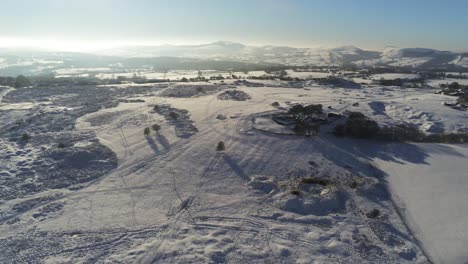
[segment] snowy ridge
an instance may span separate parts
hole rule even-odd
[[[114,50],[107,50],[98,52],[102,54],[136,57],[141,56],[145,57],[164,56],[228,59],[251,62],[261,62],[276,63],[290,65],[313,65],[317,66],[326,65],[331,65],[354,64],[358,66],[382,66],[405,67],[444,67],[451,66],[468,67],[465,54],[422,48],[407,48],[387,47],[380,51],[367,51],[354,46],[344,46],[330,49],[324,48],[298,48],[283,46],[248,46],[238,43],[218,41],[213,43],[200,45],[170,45],[146,47],[127,47]]]

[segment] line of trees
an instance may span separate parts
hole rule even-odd
[[[8,86],[18,88],[27,87],[32,85],[31,81],[26,77],[24,75],[20,75],[16,77],[0,77],[0,85],[4,86]]]

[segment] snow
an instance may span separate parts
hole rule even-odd
[[[95,179],[76,187],[40,190],[33,195],[0,201],[1,219],[7,214],[9,218],[0,225],[0,257],[26,262],[41,261],[45,262],[204,263],[336,263],[427,263],[429,257],[441,262],[458,262],[465,258],[466,238],[466,179],[464,175],[468,150],[465,145],[453,146],[434,144],[397,144],[340,138],[324,133],[316,137],[304,137],[281,134],[263,114],[278,110],[270,105],[277,101],[282,107],[297,103],[319,103],[331,111],[360,111],[381,123],[390,124],[408,122],[423,129],[429,124],[448,131],[464,128],[465,113],[441,105],[447,96],[434,94],[432,89],[404,89],[393,87],[365,86],[360,89],[324,87],[311,82],[304,82],[305,88],[288,88],[288,82],[272,81],[258,81],[266,87],[249,87],[226,80],[227,85],[248,94],[251,98],[245,101],[219,100],[217,86],[213,92],[193,95],[196,85],[174,86],[169,89],[188,89],[188,97],[174,97],[157,87],[122,85],[117,89],[106,86],[85,90],[61,91],[69,95],[59,98],[47,94],[41,95],[65,108],[50,109],[51,105],[35,105],[27,109],[2,109],[1,121],[10,124],[32,112],[42,112],[51,116],[78,111],[84,107],[76,100],[84,100],[88,108],[97,107],[69,120],[73,125],[60,139],[66,139],[75,133],[82,135],[64,143],[71,143],[69,158],[92,146],[101,146],[113,151],[117,164]],[[36,136],[23,149],[23,155],[1,165],[28,170],[40,153],[48,153],[35,145],[40,140],[41,130],[35,127],[28,127]],[[176,134],[180,121],[168,119],[164,111],[154,111],[155,104],[185,113],[197,131],[185,137]],[[10,158],[23,146],[2,139],[1,155],[8,153]],[[143,129],[159,123],[161,130],[144,136]],[[102,160],[90,155],[96,168],[103,168],[107,158]],[[35,98],[37,90],[22,90],[24,98]],[[7,104],[31,103],[31,101],[8,98]],[[366,213],[377,208],[381,216],[370,219]],[[215,151],[218,141],[223,141],[227,148],[221,152]],[[45,149],[58,151],[53,157],[61,157],[59,150],[49,142]],[[320,184],[306,179],[311,176],[327,180]],[[53,139],[60,134],[43,133]],[[264,126],[265,133],[255,126]],[[21,213],[13,208],[25,208]]]
[[[450,84],[454,82],[458,82],[461,85],[468,85],[468,79],[456,79],[446,78],[444,79],[434,79],[428,80],[426,81],[428,85],[435,88],[439,88],[441,84]]]
[[[405,79],[415,79],[419,78],[419,75],[417,74],[411,74],[393,73],[386,73],[382,74],[377,74],[371,75],[371,79],[376,80],[384,79],[386,80]]]
[[[333,74],[329,72],[322,72],[304,71],[300,71],[287,70],[288,76],[292,77],[293,78],[299,78],[303,79],[312,78],[326,78],[330,76],[333,76]]]
[[[466,225],[466,219],[468,219],[468,195],[466,191],[468,187],[468,179],[467,175],[468,167],[468,145],[459,146],[435,144],[416,144],[418,145],[401,146],[391,145],[404,157],[414,159],[413,163],[398,157],[393,161],[379,159],[375,160],[376,164],[389,175],[388,179],[393,192],[404,207],[405,216],[415,232],[433,258],[436,263],[465,263],[468,258],[468,229]]]

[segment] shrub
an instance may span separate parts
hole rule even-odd
[[[335,126],[333,134],[334,133],[336,136],[343,137],[346,135],[346,128],[344,124],[339,124]]]
[[[218,152],[224,151],[225,149],[225,145],[223,141],[219,141],[221,142],[218,142],[216,149]]]
[[[423,141],[425,137],[424,133],[423,133],[416,128],[411,126],[405,125],[398,125],[391,127],[387,127],[387,126],[381,129],[379,133],[380,138],[385,139],[383,140],[400,141],[410,141],[419,142]]]
[[[155,105],[153,108],[154,111],[159,112],[160,110],[160,106],[159,105]]]
[[[150,134],[150,128],[148,127],[147,126],[144,130],[144,135],[146,136]]]
[[[274,107],[278,107],[281,105],[277,102],[273,102],[271,105]]]
[[[380,216],[381,214],[380,210],[378,209],[373,209],[369,211],[366,214],[367,217],[370,218],[376,218]]]
[[[466,107],[468,107],[468,94],[464,94],[466,95],[461,96],[457,99],[457,103]]]
[[[299,196],[301,194],[299,190],[295,189],[293,189],[293,191],[292,189],[290,193],[293,195]]]
[[[295,116],[303,113],[304,112],[304,108],[303,105],[299,104],[293,106],[288,110],[288,114],[293,115]]]
[[[353,120],[348,120],[345,125],[346,126],[346,130],[351,136],[359,138],[371,138],[375,136],[376,136],[380,129],[378,125],[375,121],[368,119],[357,119]]]
[[[169,114],[169,115],[172,119],[177,120],[179,118],[179,114],[173,111],[172,110]]]
[[[153,124],[152,127],[152,128],[155,132],[159,133],[159,132],[161,128],[161,126],[157,124]]]
[[[16,77],[15,84],[15,88],[20,88],[24,87],[32,85],[31,84],[31,83],[29,79],[22,75],[18,75],[20,76]]]
[[[359,112],[350,112],[348,116],[348,118],[353,119],[363,119],[367,118],[363,113]]]
[[[30,137],[27,133],[23,133],[21,137],[21,140],[23,141],[27,141],[31,138]]]
[[[317,114],[319,114],[323,112],[323,108],[322,104],[311,104],[304,107],[304,113],[308,115]]]
[[[368,118],[360,112],[353,112],[349,114],[347,121],[343,124],[336,125],[334,130],[334,134],[338,136],[349,136],[357,138],[371,138],[376,137],[380,130],[378,123]]]
[[[313,104],[305,106],[301,105],[302,104],[298,104],[293,106],[288,110],[288,114],[295,116],[297,118],[298,118],[305,115],[306,116],[310,115],[319,114],[323,112],[323,105],[319,104]]]
[[[61,142],[57,144],[57,147],[60,148],[65,148],[65,144]]]
[[[306,131],[306,130],[302,122],[299,122],[295,124],[294,128],[294,132],[299,135],[305,135]]]
[[[326,186],[330,184],[331,182],[329,180],[325,179],[323,179],[315,177],[307,177],[305,178],[301,178],[300,180],[300,184],[315,184],[323,186]]]

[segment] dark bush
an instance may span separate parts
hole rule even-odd
[[[21,140],[23,141],[27,141],[31,138],[30,137],[27,133],[23,133],[21,137]]]
[[[382,139],[392,141],[410,141],[419,142],[424,141],[425,135],[415,127],[410,126],[406,125],[398,125],[391,127],[387,127],[387,126],[381,129],[379,133],[379,137]]]
[[[19,88],[26,87],[31,85],[31,83],[29,79],[22,75],[18,75],[20,76],[16,77],[15,84],[15,88]]]
[[[153,124],[152,127],[153,130],[158,133],[160,131],[161,127],[161,126],[157,124]]]
[[[149,135],[150,133],[150,128],[148,127],[147,126],[144,130],[144,135]]]
[[[177,120],[179,118],[179,114],[175,112],[173,112],[173,111],[169,113],[169,115],[173,120]]]
[[[293,189],[293,191],[292,189],[290,193],[293,195],[299,196],[301,194],[299,190],[295,189]]]
[[[367,212],[366,215],[369,218],[376,218],[380,216],[381,214],[380,210],[378,209],[372,209],[372,210]]]
[[[65,148],[65,144],[61,142],[57,144],[57,147],[60,148]]]
[[[224,151],[225,149],[225,145],[223,141],[219,141],[221,142],[218,142],[216,149],[218,152]]]
[[[359,112],[350,112],[348,116],[348,118],[353,119],[363,119],[367,118],[363,113]]]
[[[334,130],[334,134],[337,136],[342,137],[346,136],[346,128],[345,124],[339,124],[335,126]]]
[[[322,104],[312,104],[304,107],[304,112],[306,115],[319,114],[323,112],[323,108]]]
[[[329,180],[325,179],[323,179],[315,177],[307,177],[305,178],[301,178],[300,180],[300,184],[315,184],[323,186],[326,186],[330,184],[331,182]]]
[[[348,116],[348,118],[345,124],[340,124],[335,126],[334,133],[337,136],[348,136],[358,138],[371,138],[376,137],[380,130],[378,123],[368,118],[363,114],[359,112],[351,112]]]
[[[305,135],[306,131],[306,130],[302,122],[299,122],[295,124],[294,129],[293,129],[296,134],[301,135]]]
[[[466,95],[461,96],[457,99],[457,103],[466,107],[468,107],[468,94],[464,94]]]
[[[296,116],[296,117],[302,115],[306,116],[310,115],[319,114],[323,112],[323,105],[319,104],[313,104],[305,106],[301,105],[302,104],[298,104],[293,106],[288,110],[288,114]]]

